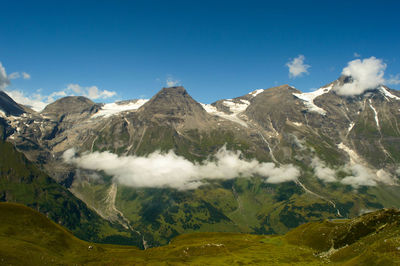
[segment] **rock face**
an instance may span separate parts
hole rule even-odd
[[[223,99],[211,104],[201,104],[195,101],[183,87],[164,88],[149,100],[136,100],[104,105],[95,103],[83,97],[69,97],[61,99],[46,107],[42,113],[38,114],[28,112],[20,117],[4,117],[9,130],[3,135],[31,160],[41,165],[53,178],[69,187],[72,191],[99,213],[111,220],[126,225],[128,220],[144,233],[150,244],[166,243],[175,235],[190,231],[227,228],[231,231],[266,233],[282,233],[305,222],[327,218],[353,217],[366,210],[387,207],[400,207],[400,189],[398,185],[398,169],[400,162],[400,93],[382,85],[355,96],[343,96],[336,93],[337,88],[352,80],[349,76],[340,78],[312,92],[303,93],[288,85],[255,91],[233,99]],[[223,145],[229,150],[241,151],[241,159],[252,159],[280,166],[289,164],[299,169],[300,175],[297,181],[268,185],[261,176],[249,177],[245,176],[232,180],[214,181],[193,191],[177,191],[173,189],[135,188],[119,185],[103,172],[80,169],[63,161],[62,156],[67,149],[74,148],[78,153],[107,152],[121,156],[147,156],[156,151],[167,152],[171,150],[193,163],[199,163],[214,156]]]
[[[24,108],[18,104],[4,92],[0,90],[0,111],[3,111],[6,116],[12,115],[13,116],[19,116],[25,112]]]
[[[97,112],[101,105],[96,104],[88,98],[80,96],[69,96],[60,99],[46,106],[44,110],[40,113],[45,116],[50,116],[55,118],[59,118],[63,116],[74,114],[80,114],[87,113],[89,114]]]
[[[204,117],[207,115],[205,111],[199,103],[197,102],[189,95],[184,87],[170,87],[168,88],[164,88],[154,96],[146,103],[140,108],[140,113],[145,113],[148,115],[154,115],[173,116],[178,117],[199,115]]]

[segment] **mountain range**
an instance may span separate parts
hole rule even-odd
[[[399,207],[400,191],[398,180],[400,173],[400,93],[383,85],[369,89],[358,95],[343,95],[338,92],[344,85],[352,82],[351,77],[342,77],[314,91],[304,93],[289,85],[257,90],[236,98],[219,100],[211,104],[202,104],[194,100],[183,87],[164,88],[149,100],[139,99],[106,104],[96,103],[84,97],[71,96],[59,99],[38,113],[14,101],[5,93],[0,91],[0,117],[2,144],[24,161],[24,165],[31,165],[46,176],[64,193],[70,193],[80,210],[85,209],[110,227],[119,228],[120,239],[145,247],[167,244],[176,235],[194,232],[231,232],[269,234],[282,234],[306,222],[327,219],[353,218],[363,213],[386,207]],[[2,200],[23,202],[24,192],[9,189],[13,181],[2,176]],[[103,232],[101,228],[90,234],[99,236]],[[69,228],[75,228],[77,223],[69,225],[60,221]],[[60,214],[55,214],[51,218],[56,221]]]

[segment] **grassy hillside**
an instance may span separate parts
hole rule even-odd
[[[209,265],[233,265],[255,264],[262,265],[319,265],[328,263],[335,265],[398,265],[400,261],[400,254],[399,250],[400,242],[400,212],[392,210],[383,210],[365,215],[352,220],[342,220],[318,222],[305,224],[283,236],[270,236],[226,233],[199,233],[183,235],[173,239],[169,245],[145,250],[140,250],[135,247],[100,244],[96,244],[80,240],[59,225],[54,223],[41,214],[22,205],[9,203],[0,203],[0,264],[26,265],[65,264],[106,265]]]

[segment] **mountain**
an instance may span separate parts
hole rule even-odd
[[[18,104],[10,97],[3,91],[0,90],[0,107],[1,105],[0,112],[2,112],[3,112],[5,116],[13,115],[14,116],[18,116],[23,114],[24,112],[25,114],[24,108]]]
[[[273,236],[224,233],[198,233],[183,235],[175,238],[166,246],[140,250],[134,247],[98,244],[83,241],[76,238],[61,226],[51,221],[43,215],[31,209],[18,204],[0,203],[0,254],[2,264],[24,265],[63,264],[74,264],[153,265],[162,262],[167,264],[182,265],[194,264],[199,265],[252,264],[263,265],[283,264],[298,265],[319,265],[323,264],[358,265],[397,265],[400,259],[398,249],[398,236],[400,232],[399,217],[399,211],[391,210],[383,210],[363,215],[352,220],[338,220],[308,223],[299,227],[282,236]]]
[[[29,112],[22,116],[4,116],[4,122],[10,125],[5,138],[59,183],[68,189],[102,217],[113,223],[140,231],[150,246],[166,244],[177,235],[193,232],[232,232],[270,234],[282,234],[304,223],[323,219],[352,218],[366,211],[389,207],[400,208],[399,199],[400,129],[400,93],[385,86],[370,89],[359,95],[345,96],[339,94],[339,88],[353,80],[344,76],[312,92],[302,92],[288,85],[284,85],[263,90],[257,90],[233,99],[223,99],[211,104],[202,104],[195,101],[183,87],[164,88],[149,100],[134,100],[109,104],[97,104],[83,97],[62,98],[47,107],[39,114]],[[121,164],[121,169],[109,171],[113,164],[141,160],[143,165],[155,156],[163,156],[172,150],[180,164],[172,174],[161,169],[150,178],[147,173],[158,167],[157,162],[147,169],[145,174],[134,178],[172,180],[164,186],[146,186],[123,182],[116,176],[124,171],[124,181],[136,173],[129,163]],[[216,166],[210,175],[221,170],[224,163],[232,163],[216,178],[202,178],[196,189],[183,189],[175,184],[188,167],[205,171],[205,166]],[[71,149],[75,152],[75,163],[81,158],[107,155],[115,161],[105,161],[90,168],[66,162],[64,154]],[[251,171],[239,167],[252,163]]]

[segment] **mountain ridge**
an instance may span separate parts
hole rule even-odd
[[[264,90],[257,90],[233,99],[223,99],[211,104],[201,104],[196,102],[183,87],[164,88],[150,100],[130,101],[87,108],[82,112],[62,112],[56,117],[28,114],[24,117],[5,117],[11,131],[7,135],[7,141],[11,142],[31,160],[37,163],[53,178],[66,186],[89,206],[111,222],[123,225],[128,221],[134,228],[142,233],[150,246],[164,244],[177,235],[194,231],[223,231],[254,233],[285,233],[290,229],[308,221],[315,221],[325,218],[355,217],[366,209],[378,209],[384,207],[399,207],[398,167],[400,162],[399,100],[396,92],[382,86],[353,97],[338,95],[333,88],[347,81],[344,76],[312,92],[304,93],[288,85],[279,86]],[[71,149],[75,151],[75,160],[80,160],[84,156],[113,156],[117,161],[142,160],[147,161],[154,156],[171,156],[172,152],[188,165],[213,165],[225,149],[226,154],[238,154],[237,163],[266,163],[272,169],[268,174],[276,174],[279,182],[272,184],[266,182],[266,177],[259,175],[240,176],[209,181],[205,175],[203,184],[196,189],[184,191],[166,187],[133,187],[119,183],[116,177],[105,174],[107,164],[96,166],[98,170],[86,169],[64,161],[63,153]],[[295,169],[300,174],[294,179],[279,181],[279,170],[287,168]],[[127,178],[136,172],[127,172]]]

